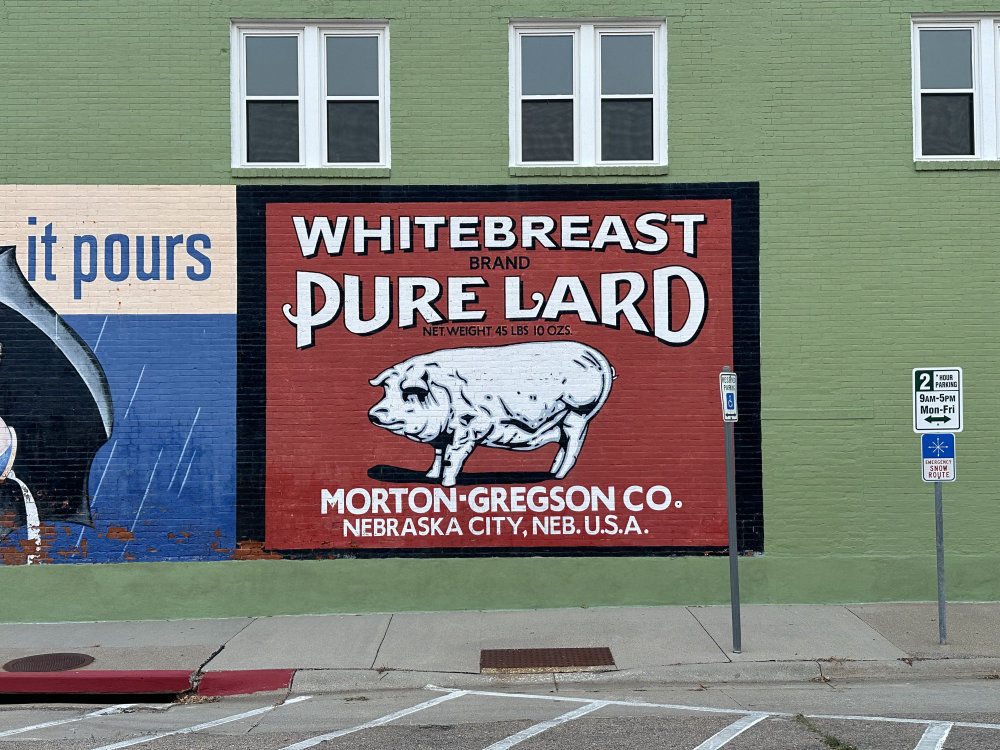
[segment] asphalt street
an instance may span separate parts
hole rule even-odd
[[[380,690],[351,694],[267,694],[225,699],[189,698],[178,702],[121,705],[49,704],[10,704],[0,707],[0,748],[58,748],[68,750],[115,750],[137,746],[157,750],[304,750],[309,747],[417,750],[421,748],[501,750],[660,748],[667,750],[868,750],[994,750],[1000,746],[1000,683],[993,679],[888,683],[867,682],[692,686],[578,684],[563,690],[542,681],[504,690],[456,690],[433,687],[407,690]]]

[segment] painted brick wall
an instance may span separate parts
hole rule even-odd
[[[4,106],[0,111],[0,181],[8,185],[125,184],[131,185],[338,184],[422,185],[756,182],[760,185],[760,299],[765,556],[745,561],[745,595],[754,600],[813,601],[933,598],[933,491],[919,479],[918,440],[911,430],[909,374],[916,365],[965,367],[966,430],[958,439],[959,481],[945,488],[945,524],[951,596],[996,599],[997,494],[992,453],[1000,431],[990,406],[990,380],[1000,353],[992,325],[997,313],[994,210],[1000,172],[993,169],[915,169],[912,157],[910,13],[970,11],[959,2],[681,2],[653,5],[628,0],[614,7],[620,16],[666,16],[668,33],[669,175],[555,171],[515,176],[507,165],[507,25],[510,18],[607,16],[605,3],[317,2],[126,3],[101,0],[60,5],[40,13],[29,0],[8,0],[0,6]],[[391,30],[392,170],[386,178],[240,174],[229,167],[229,18],[388,17]],[[726,596],[720,561],[632,559],[587,565],[584,580],[567,588],[558,561],[407,561],[452,574],[464,565],[485,577],[431,600],[442,606],[717,600]],[[304,582],[273,594],[287,612],[302,605],[304,588],[318,586],[348,610],[358,599],[343,588],[378,581],[392,561],[354,561],[346,583],[318,583],[323,573],[302,573]],[[422,606],[399,587],[389,587],[370,607]],[[532,595],[505,589],[526,572],[541,583]],[[218,611],[206,601],[191,610]],[[232,609],[247,608],[237,594]]]
[[[104,380],[87,384],[110,399],[110,436],[101,440],[96,453],[79,456],[90,464],[89,483],[85,477],[46,507],[46,487],[65,467],[53,462],[80,449],[61,424],[79,424],[88,403],[68,403],[62,414],[37,426],[16,408],[25,394],[42,402],[59,396],[76,377],[50,382],[49,366],[39,355],[20,362],[11,344],[53,327],[52,319],[37,314],[4,322],[2,361],[3,375],[2,417],[19,437],[13,472],[21,476],[25,450],[40,442],[40,465],[49,467],[32,477],[22,476],[39,502],[42,550],[35,550],[29,530],[7,515],[19,511],[18,497],[5,496],[0,554],[5,562],[97,562],[228,559],[235,548],[235,190],[232,186],[0,185],[0,236],[12,246],[33,293],[63,319],[94,355]],[[3,306],[20,305],[14,275],[4,272]],[[81,503],[78,517],[62,511],[62,503]]]

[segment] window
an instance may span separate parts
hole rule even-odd
[[[962,19],[913,19],[913,95],[915,158],[922,160],[998,160],[997,54],[1000,17],[970,17]]]
[[[387,57],[388,31],[386,24],[256,23],[235,23],[232,32],[233,65],[232,82],[232,164],[237,167],[385,167],[389,166]]]
[[[511,27],[510,104],[511,164],[546,166],[655,165],[666,164],[666,35],[664,21],[624,21],[601,23],[550,24],[542,22],[513,23]]]

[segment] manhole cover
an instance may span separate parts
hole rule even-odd
[[[482,673],[511,672],[557,672],[580,671],[600,671],[616,667],[609,647],[590,647],[584,648],[493,649],[481,651],[480,669]]]
[[[93,663],[95,659],[90,655],[79,653],[49,653],[29,656],[12,660],[4,664],[2,669],[7,672],[56,672],[77,669]]]

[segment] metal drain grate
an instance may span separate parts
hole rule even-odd
[[[592,671],[604,671],[616,668],[610,649],[606,647],[589,647],[584,648],[493,649],[481,651],[480,666],[481,673],[527,673],[550,672]]]
[[[87,666],[95,661],[94,657],[86,654],[78,653],[47,653],[18,658],[5,663],[2,668],[5,672],[56,672],[72,670]]]

